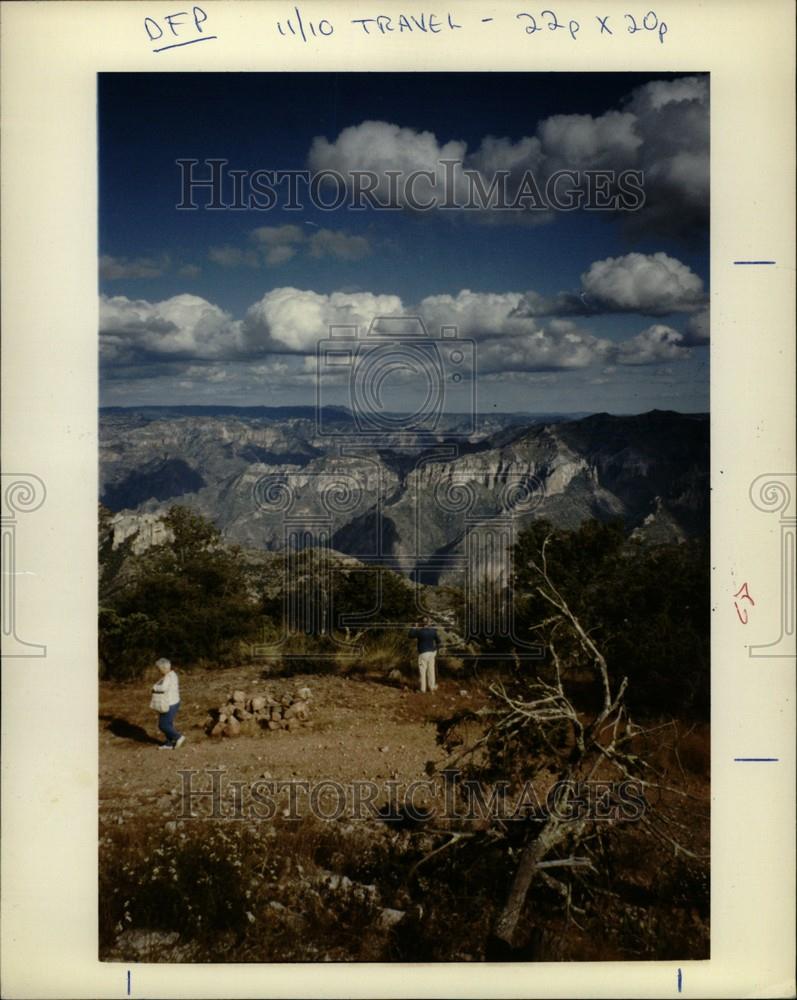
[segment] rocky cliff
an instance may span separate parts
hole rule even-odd
[[[481,422],[479,431],[461,438],[454,416],[444,423],[434,438],[395,434],[376,440],[359,439],[347,412],[335,414],[337,438],[320,437],[310,408],[205,411],[162,408],[104,411],[101,415],[101,501],[122,516],[117,519],[128,535],[139,517],[153,540],[152,518],[178,501],[212,519],[227,538],[253,549],[277,550],[287,545],[325,544],[366,562],[385,564],[433,583],[457,575],[463,563],[478,561],[484,573],[502,574],[505,544],[530,520],[544,517],[560,527],[575,527],[587,518],[622,519],[629,533],[650,541],[677,540],[708,532],[709,417],[660,411],[631,416],[593,415],[575,419],[493,415]]]

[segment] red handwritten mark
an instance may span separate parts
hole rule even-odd
[[[733,596],[740,599],[749,601],[751,605],[755,606],[755,602],[749,593],[748,585],[745,581],[737,592]],[[742,624],[746,625],[749,619],[747,609],[740,609],[738,604],[735,600],[734,605],[738,617]]]

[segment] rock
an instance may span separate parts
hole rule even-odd
[[[379,752],[383,753],[387,753],[389,750],[389,746],[386,745],[379,748]]]
[[[211,709],[204,726],[205,732],[215,737],[257,734],[258,727],[274,731],[280,729],[296,730],[302,725],[311,726],[309,700],[312,694],[310,687],[302,687],[293,694],[285,693],[277,699],[268,690],[247,699],[244,690],[236,689],[230,694],[227,702],[216,709]]]
[[[340,889],[348,889],[353,885],[352,881],[346,876],[342,876],[335,873],[330,873],[323,878],[323,880],[331,891],[336,891]]]
[[[301,720],[306,720],[309,716],[309,706],[304,701],[298,701],[293,703],[290,707],[285,710],[284,714],[284,718],[287,719],[297,718]]]
[[[353,891],[354,897],[362,901],[375,901],[378,897],[378,891],[376,885],[372,884],[355,884]]]
[[[129,929],[121,933],[116,940],[116,946],[121,949],[139,954],[156,954],[159,949],[173,947],[180,938],[179,932]]]
[[[401,671],[397,669],[394,669],[390,671],[388,676],[390,680],[397,681],[402,681],[402,675]]]
[[[387,930],[395,926],[403,920],[406,915],[405,911],[392,908],[382,908],[377,919],[377,927]]]
[[[364,884],[352,881],[348,876],[326,871],[321,876],[320,882],[331,892],[350,892],[353,897],[361,901],[373,901],[377,899],[378,895],[377,887],[372,884]]]
[[[178,932],[167,932],[130,929],[119,934],[108,957],[108,961],[140,962],[138,961],[153,962],[196,963],[201,961],[201,948],[196,941],[182,941],[174,936]],[[224,933],[220,938],[228,938],[230,947],[233,939]],[[220,946],[224,946],[225,942],[219,941]]]
[[[468,697],[468,692],[464,689],[459,690],[459,695],[463,697]]]

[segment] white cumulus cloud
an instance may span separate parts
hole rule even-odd
[[[370,172],[378,177],[378,185],[373,188],[374,196],[382,203],[407,205],[407,194],[423,203],[427,202],[432,194],[442,198],[442,189],[422,176],[408,192],[404,183],[392,188],[388,171],[400,172],[403,180],[416,171],[430,171],[441,175],[440,160],[452,160],[461,163],[466,154],[467,143],[457,140],[440,143],[434,133],[406,128],[388,122],[370,120],[346,128],[331,142],[321,135],[314,139],[308,154],[308,163],[312,171],[336,171],[353,184],[352,172]]]
[[[460,338],[471,338],[478,341],[477,364],[479,372],[514,371],[520,372],[553,370],[584,367],[603,359],[611,349],[611,343],[578,329],[570,320],[554,319],[542,324],[530,317],[522,317],[517,314],[517,307],[522,298],[521,293],[477,293],[464,289],[455,296],[443,295],[426,297],[419,305],[419,311],[431,336],[439,336],[439,327],[454,325]]]
[[[335,292],[329,295],[283,286],[267,293],[247,310],[242,324],[248,349],[307,353],[315,350],[318,340],[328,337],[330,326],[357,326],[363,335],[374,318],[383,315],[400,315],[404,312],[401,299],[394,295],[376,295],[364,292],[352,293]]]
[[[455,138],[444,141],[429,131],[419,131],[390,122],[369,120],[343,129],[332,141],[320,135],[312,141],[307,162],[313,171],[334,170],[344,177],[351,188],[357,183],[363,191],[364,179],[354,180],[354,173],[371,172],[378,179],[372,193],[381,203],[415,208],[402,182],[414,171],[432,171],[435,181],[419,178],[412,193],[420,201],[468,198],[464,170],[477,173],[486,191],[498,171],[506,171],[515,187],[525,172],[530,170],[541,187],[556,170],[640,170],[644,176],[645,206],[627,214],[626,221],[632,228],[657,224],[662,230],[685,237],[708,222],[709,158],[709,90],[706,76],[651,82],[636,89],[617,107],[597,116],[578,114],[551,116],[536,123],[536,128],[520,138],[485,136],[478,147],[469,150],[465,141]],[[479,220],[528,221],[530,212],[477,212],[472,214]],[[457,161],[448,167],[449,186],[445,186],[443,161]],[[542,222],[548,213],[532,213]],[[390,171],[401,176],[391,184]]]
[[[616,359],[619,364],[632,366],[656,364],[666,361],[686,360],[691,354],[690,350],[684,346],[683,335],[671,327],[661,324],[654,324],[633,337],[616,345]]]
[[[702,279],[693,273],[688,266],[662,252],[649,255],[634,253],[594,262],[581,278],[583,290],[589,302],[594,302],[601,311],[636,312],[651,315],[666,315],[672,312],[693,310],[701,306],[706,299]]]
[[[650,316],[664,316],[678,312],[692,313],[704,307],[706,296],[703,281],[687,265],[663,252],[645,255],[637,252],[593,262],[581,276],[581,287],[579,291],[561,292],[557,296],[545,297],[534,291],[525,292],[517,308],[518,316],[586,316],[604,313],[634,312]]]
[[[206,381],[225,381],[224,366],[261,366],[260,374],[278,379],[281,370],[309,384],[313,378],[317,343],[333,335],[332,327],[346,327],[346,336],[365,337],[375,320],[379,336],[407,337],[420,316],[430,337],[441,343],[442,327],[455,327],[460,342],[474,341],[475,368],[480,375],[565,371],[600,366],[604,374],[614,371],[613,365],[640,366],[682,361],[690,357],[689,338],[667,325],[655,324],[623,342],[596,336],[567,317],[542,319],[518,314],[521,293],[480,293],[465,289],[454,295],[429,296],[415,306],[405,305],[399,296],[357,292],[322,293],[291,287],[279,287],[266,292],[239,320],[201,297],[183,294],[161,302],[102,296],[100,306],[102,359],[109,379],[173,376],[178,369],[188,377],[204,377]]]
[[[709,343],[710,335],[710,310],[707,308],[690,316],[686,325],[684,343],[690,346],[702,346]]]
[[[131,300],[124,296],[100,297],[100,339],[102,360],[117,363],[133,364],[143,359],[192,358],[215,358],[228,357],[239,352],[241,345],[241,325],[223,310],[198,296],[182,294],[160,302],[151,303],[145,300]]]
[[[522,297],[519,293],[476,293],[464,288],[455,295],[445,294],[426,297],[419,303],[419,312],[432,336],[439,336],[439,327],[456,325],[460,336],[479,339],[500,334],[522,334],[530,331],[533,327],[527,320],[514,318],[514,313]]]

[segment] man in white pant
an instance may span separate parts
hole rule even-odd
[[[409,630],[410,637],[416,639],[417,643],[420,690],[424,694],[428,690],[433,693],[437,687],[435,665],[436,655],[439,644],[437,630],[431,626],[431,621],[428,617],[423,620],[422,626],[417,626]]]

